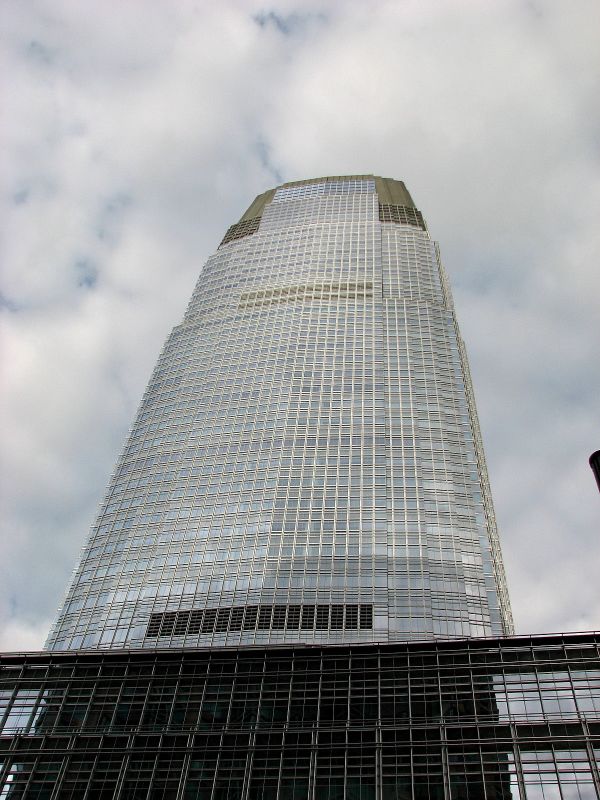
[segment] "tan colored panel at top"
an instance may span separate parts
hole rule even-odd
[[[270,204],[277,189],[271,189],[256,197],[251,205],[240,219],[239,221],[242,222],[253,218],[262,216],[262,214],[266,205]]]
[[[403,181],[371,175],[347,175],[345,176],[327,176],[284,183],[279,188],[288,188],[313,184],[350,180],[374,180],[379,202],[384,204],[416,207]],[[240,219],[240,222],[256,217],[261,217],[265,207],[272,202],[276,188],[267,191],[257,196],[251,205]]]
[[[406,187],[403,181],[399,181],[394,179],[383,178],[375,176],[375,183],[376,189],[380,203],[384,204],[404,206],[416,208],[411,196]]]

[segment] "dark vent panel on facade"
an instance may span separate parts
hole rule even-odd
[[[229,227],[224,237],[219,246],[221,246],[227,243],[244,237],[253,234],[258,230],[261,217],[259,216],[247,220],[243,220]]]
[[[152,614],[146,633],[146,638],[221,633],[233,631],[312,630],[322,631],[337,630],[371,630],[373,626],[373,606],[369,604],[355,605],[321,605],[275,605],[245,606],[214,609],[177,611]]]
[[[400,224],[406,224],[426,230],[426,226],[421,212],[415,208],[407,206],[385,204],[379,203],[379,218],[381,222],[395,223]]]

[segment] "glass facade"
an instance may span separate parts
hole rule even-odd
[[[373,176],[341,177],[286,184],[257,198],[204,266],[186,314],[165,343],[48,644],[49,649],[123,648],[383,642],[510,634],[512,620],[467,362],[439,252],[403,183]]]
[[[0,656],[0,798],[35,800],[132,800],[136,798],[186,800],[433,800],[591,800],[600,796],[600,664],[597,634],[373,645],[307,646],[66,652]]]

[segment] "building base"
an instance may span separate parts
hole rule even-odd
[[[3,705],[0,744],[0,798],[108,800],[113,798],[234,799],[285,798],[413,800],[586,800],[600,795],[597,759],[600,752],[600,634],[573,634],[495,639],[421,642],[408,644],[191,650],[41,652],[0,656],[0,698]]]

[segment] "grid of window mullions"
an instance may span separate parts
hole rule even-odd
[[[599,711],[588,703],[528,717],[527,708],[514,709],[510,717],[495,700],[507,689],[527,695],[535,685],[542,694],[561,696],[570,685],[574,698],[589,697],[600,703],[600,671],[597,645],[590,642],[575,653],[558,646],[479,648],[382,649],[324,650],[320,655],[310,650],[218,653],[124,654],[107,660],[88,653],[51,660],[42,656],[22,664],[21,671],[4,668],[0,674],[0,698],[8,699],[5,724],[22,697],[35,720],[24,739],[14,738],[14,754],[4,762],[0,785],[33,790],[34,785],[60,785],[60,798],[81,790],[84,775],[95,792],[104,787],[110,798],[120,775],[125,799],[132,790],[163,792],[202,786],[214,800],[225,786],[260,796],[295,785],[300,794],[338,792],[371,791],[378,782],[392,790],[429,784],[434,795],[446,783],[452,800],[464,800],[466,788],[477,798],[506,797],[505,788],[526,790],[530,800],[542,786],[564,800],[593,797],[599,776],[592,766],[592,746],[600,747]],[[85,734],[86,752],[78,752],[76,740],[66,748],[66,733]],[[58,737],[56,746],[40,755],[31,750],[46,741],[40,734]],[[125,748],[133,748],[128,762],[122,761]],[[46,707],[42,716],[32,710]]]
[[[481,488],[459,476],[470,464],[472,445],[462,449],[460,437],[471,437],[468,424],[455,431],[453,419],[432,413],[421,416],[429,428],[408,427],[420,417],[420,396],[449,397],[439,404],[455,411],[463,393],[453,314],[436,250],[426,231],[380,223],[372,181],[341,181],[342,195],[331,181],[324,195],[310,196],[316,183],[298,187],[300,198],[266,205],[259,230],[220,249],[206,264],[183,322],[169,338],[147,390],[140,411],[58,625],[50,640],[59,648],[144,646],[148,619],[163,609],[222,605],[216,633],[222,633],[229,606],[276,603],[352,603],[357,589],[364,604],[380,602],[389,585],[415,576],[409,559],[418,560],[422,579],[452,586],[465,577],[460,591],[389,591],[397,601],[377,635],[401,639],[491,632],[482,565],[460,564],[480,541],[471,519],[477,511],[472,495]],[[414,401],[401,417],[412,448],[380,441],[386,437],[385,395],[396,388]],[[307,530],[321,541],[320,560],[294,555],[263,558],[260,549],[281,533],[298,541]],[[422,536],[418,555],[414,555],[413,524],[424,530],[435,522],[459,531],[451,543],[454,563],[450,565],[440,536],[432,559]],[[412,463],[431,480],[455,474],[454,492],[404,490],[406,465]],[[338,485],[330,492],[287,484],[288,465],[306,478],[325,468]],[[376,530],[391,521],[397,533],[389,537],[393,559],[356,558],[349,549],[386,545]],[[337,561],[328,559],[328,530],[347,531],[349,548]],[[278,302],[238,315],[235,310],[243,298]],[[235,554],[241,537],[256,548],[242,557]],[[402,372],[405,353],[413,356],[410,381]],[[344,638],[337,621],[328,628],[332,642]],[[360,485],[342,482],[361,465]],[[348,303],[343,294],[374,294]],[[360,447],[341,439],[361,434]],[[183,635],[184,618],[180,615],[174,635]],[[388,336],[407,317],[406,331]],[[272,628],[274,641],[282,638],[278,621]],[[239,610],[231,618],[234,631],[239,625]],[[293,294],[298,304],[278,303]],[[278,477],[275,487],[258,485]]]
[[[36,791],[60,790],[60,797],[68,798],[88,789],[101,798],[129,798],[132,791],[147,792],[185,791],[184,796],[200,796],[215,799],[223,797],[223,791],[246,797],[265,797],[296,788],[296,797],[308,798],[314,790],[319,797],[348,797],[361,790],[374,799],[377,782],[388,792],[416,790],[415,798],[435,798],[441,796],[443,784],[448,785],[451,799],[502,797],[519,797],[519,786],[526,790],[527,798],[536,798],[542,789],[559,798],[559,786],[565,797],[591,798],[597,795],[588,762],[584,764],[581,750],[557,751],[534,742],[524,742],[524,747],[540,748],[521,751],[521,759],[514,759],[510,741],[498,741],[485,747],[478,743],[457,748],[443,746],[432,737],[429,743],[406,739],[391,741],[384,730],[382,744],[377,744],[374,731],[322,732],[315,738],[305,737],[300,749],[294,740],[288,747],[282,734],[232,738],[226,734],[208,741],[197,736],[193,739],[146,738],[125,761],[121,750],[127,741],[107,745],[113,752],[74,754],[56,747],[51,757],[19,756],[14,768],[4,770],[5,788],[10,788],[14,796],[33,796]]]
[[[521,669],[517,672],[506,669],[492,676],[490,681],[473,679],[469,673],[455,670],[451,673],[440,672],[439,687],[435,676],[413,670],[409,674],[410,681],[407,693],[414,705],[412,716],[427,716],[421,708],[419,697],[433,696],[440,692],[443,700],[440,712],[451,717],[475,716],[479,713],[495,713],[507,719],[509,711],[514,718],[551,719],[568,713],[575,714],[598,713],[587,701],[580,707],[573,699],[593,697],[600,701],[600,675],[597,670],[588,674],[595,676],[582,686],[579,680],[570,683],[567,671],[564,678],[553,673],[545,677],[543,672],[536,678],[536,672],[528,673]],[[107,684],[96,685],[93,695],[74,681],[62,685],[60,696],[65,702],[58,713],[70,717],[69,708],[81,705],[78,698],[82,697],[85,703],[89,698],[95,706],[104,702],[118,702],[136,692],[138,702],[146,696],[139,693],[144,684],[121,684],[116,677]],[[500,699],[506,695],[506,689],[520,696],[531,697],[531,686],[538,687],[537,692],[542,692],[543,699],[570,695],[569,705],[554,709],[545,705],[530,709],[525,705],[504,710]],[[12,711],[24,700],[30,715],[41,705],[52,705],[52,697],[29,690],[21,690],[8,705]],[[341,690],[346,692],[349,665],[347,661],[343,661]],[[370,675],[380,675],[374,664],[370,672],[363,670],[359,673],[364,681]],[[382,677],[381,693],[388,691]],[[486,698],[493,698],[494,710],[489,702]],[[583,670],[574,670],[576,676]],[[399,681],[395,676],[393,686]],[[577,684],[577,694],[572,694]]]
[[[335,180],[319,182],[317,181],[300,185],[278,188],[272,201],[275,203],[283,202],[296,199],[326,195],[339,195],[362,194],[373,193],[375,190],[375,181],[366,179],[368,180]]]

